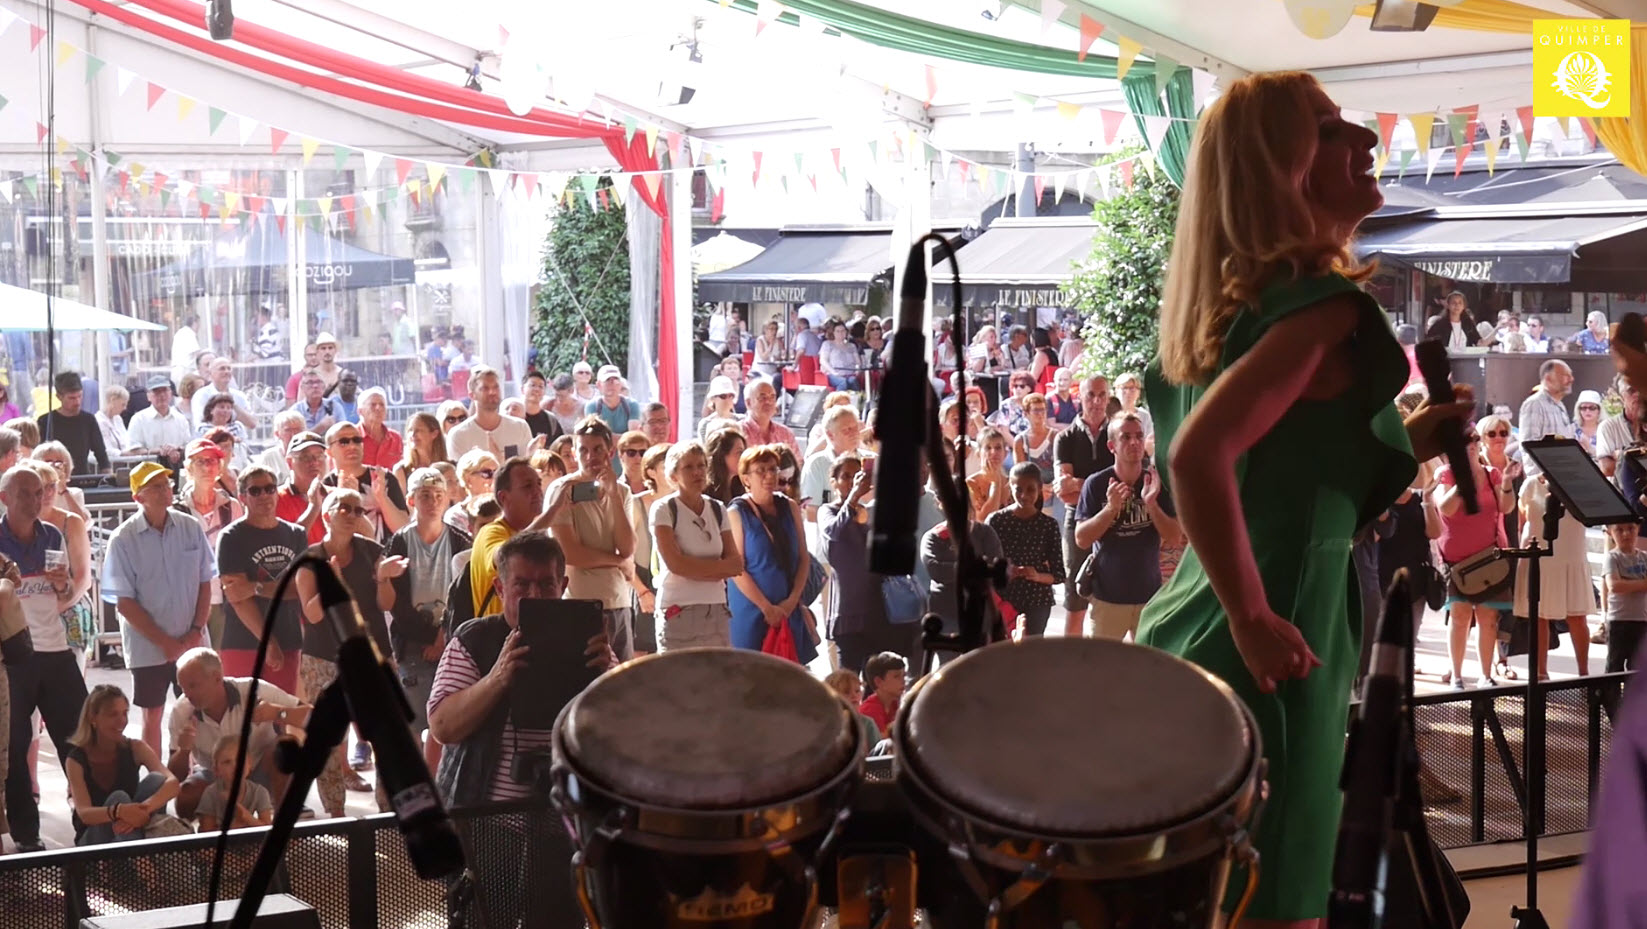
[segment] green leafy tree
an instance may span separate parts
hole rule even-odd
[[[1067,290],[1086,321],[1082,333],[1086,351],[1076,369],[1079,376],[1141,372],[1157,353],[1159,337],[1159,310],[1165,268],[1179,211],[1179,190],[1161,170],[1147,171],[1140,165],[1135,172],[1133,186],[1097,203],[1092,214],[1098,225],[1089,257],[1078,265]]]
[[[585,319],[594,331],[588,338],[587,361],[595,367],[609,363],[628,371],[630,304],[630,268],[624,208],[611,199],[606,210],[592,210],[580,194],[571,198],[576,205],[559,207],[545,247],[543,277],[535,300],[531,339],[538,352],[538,368],[548,374],[568,372],[577,361],[585,359]]]

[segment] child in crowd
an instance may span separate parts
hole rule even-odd
[[[211,832],[220,829],[225,818],[229,792],[234,777],[236,760],[240,745],[238,735],[224,735],[214,748],[213,758],[215,779],[202,795],[197,808],[200,833]],[[230,828],[270,825],[273,811],[271,796],[265,787],[249,779],[242,778]]]
[[[1009,477],[1015,505],[992,513],[986,521],[995,532],[1010,563],[1009,579],[1002,598],[1019,614],[1014,638],[1043,635],[1054,602],[1053,585],[1063,583],[1065,573],[1061,534],[1057,521],[1042,511],[1042,473],[1036,463],[1026,461],[1014,466]]]
[[[1606,669],[1608,673],[1637,669],[1637,654],[1647,631],[1647,553],[1637,549],[1639,526],[1634,523],[1623,523],[1607,527],[1615,547],[1606,556],[1607,596],[1606,615],[1609,632],[1607,646]]]
[[[859,706],[859,711],[873,721],[882,736],[886,736],[895,717],[905,688],[907,665],[904,658],[895,652],[886,651],[869,658],[864,667],[863,678],[872,692]]]
[[[852,710],[863,731],[865,755],[871,752],[882,737],[878,725],[871,719],[857,709],[863,701],[863,686],[857,673],[844,668],[830,672],[824,679],[824,683],[839,695]]]

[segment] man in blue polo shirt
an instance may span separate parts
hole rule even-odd
[[[177,690],[175,660],[193,647],[210,647],[206,628],[216,567],[212,549],[198,521],[191,515],[171,509],[173,494],[168,470],[152,462],[143,462],[130,472],[130,488],[141,509],[115,529],[107,547],[101,582],[102,599],[114,603],[120,619],[125,657],[133,679],[132,703],[143,709],[143,739],[162,758],[161,728],[167,688]]]
[[[0,477],[0,498],[7,510],[0,528],[0,553],[17,565],[19,580],[16,586],[34,651],[30,657],[8,666],[11,710],[9,721],[10,745],[16,747],[6,775],[6,812],[18,851],[41,851],[40,819],[25,753],[34,733],[33,714],[38,708],[60,759],[66,758],[87,692],[74,652],[70,649],[61,613],[73,604],[63,534],[38,518],[44,504],[44,487],[39,476],[26,466],[14,466]],[[147,465],[165,471],[158,464]]]

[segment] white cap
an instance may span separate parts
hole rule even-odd
[[[726,396],[737,396],[737,390],[731,379],[725,376],[716,376],[709,384],[707,396],[711,397]]]
[[[602,383],[609,379],[615,378],[622,379],[622,374],[616,366],[612,365],[604,365],[599,370],[595,379],[595,383]]]
[[[327,332],[323,332],[316,336],[314,343],[317,347],[320,346],[330,344],[335,346],[337,343],[335,336]]]

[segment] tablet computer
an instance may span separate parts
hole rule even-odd
[[[589,639],[605,632],[602,604],[597,600],[578,600],[524,599],[519,606],[520,643],[530,649],[510,686],[511,719],[517,729],[552,729],[560,710],[603,672],[589,667],[585,653]]]

